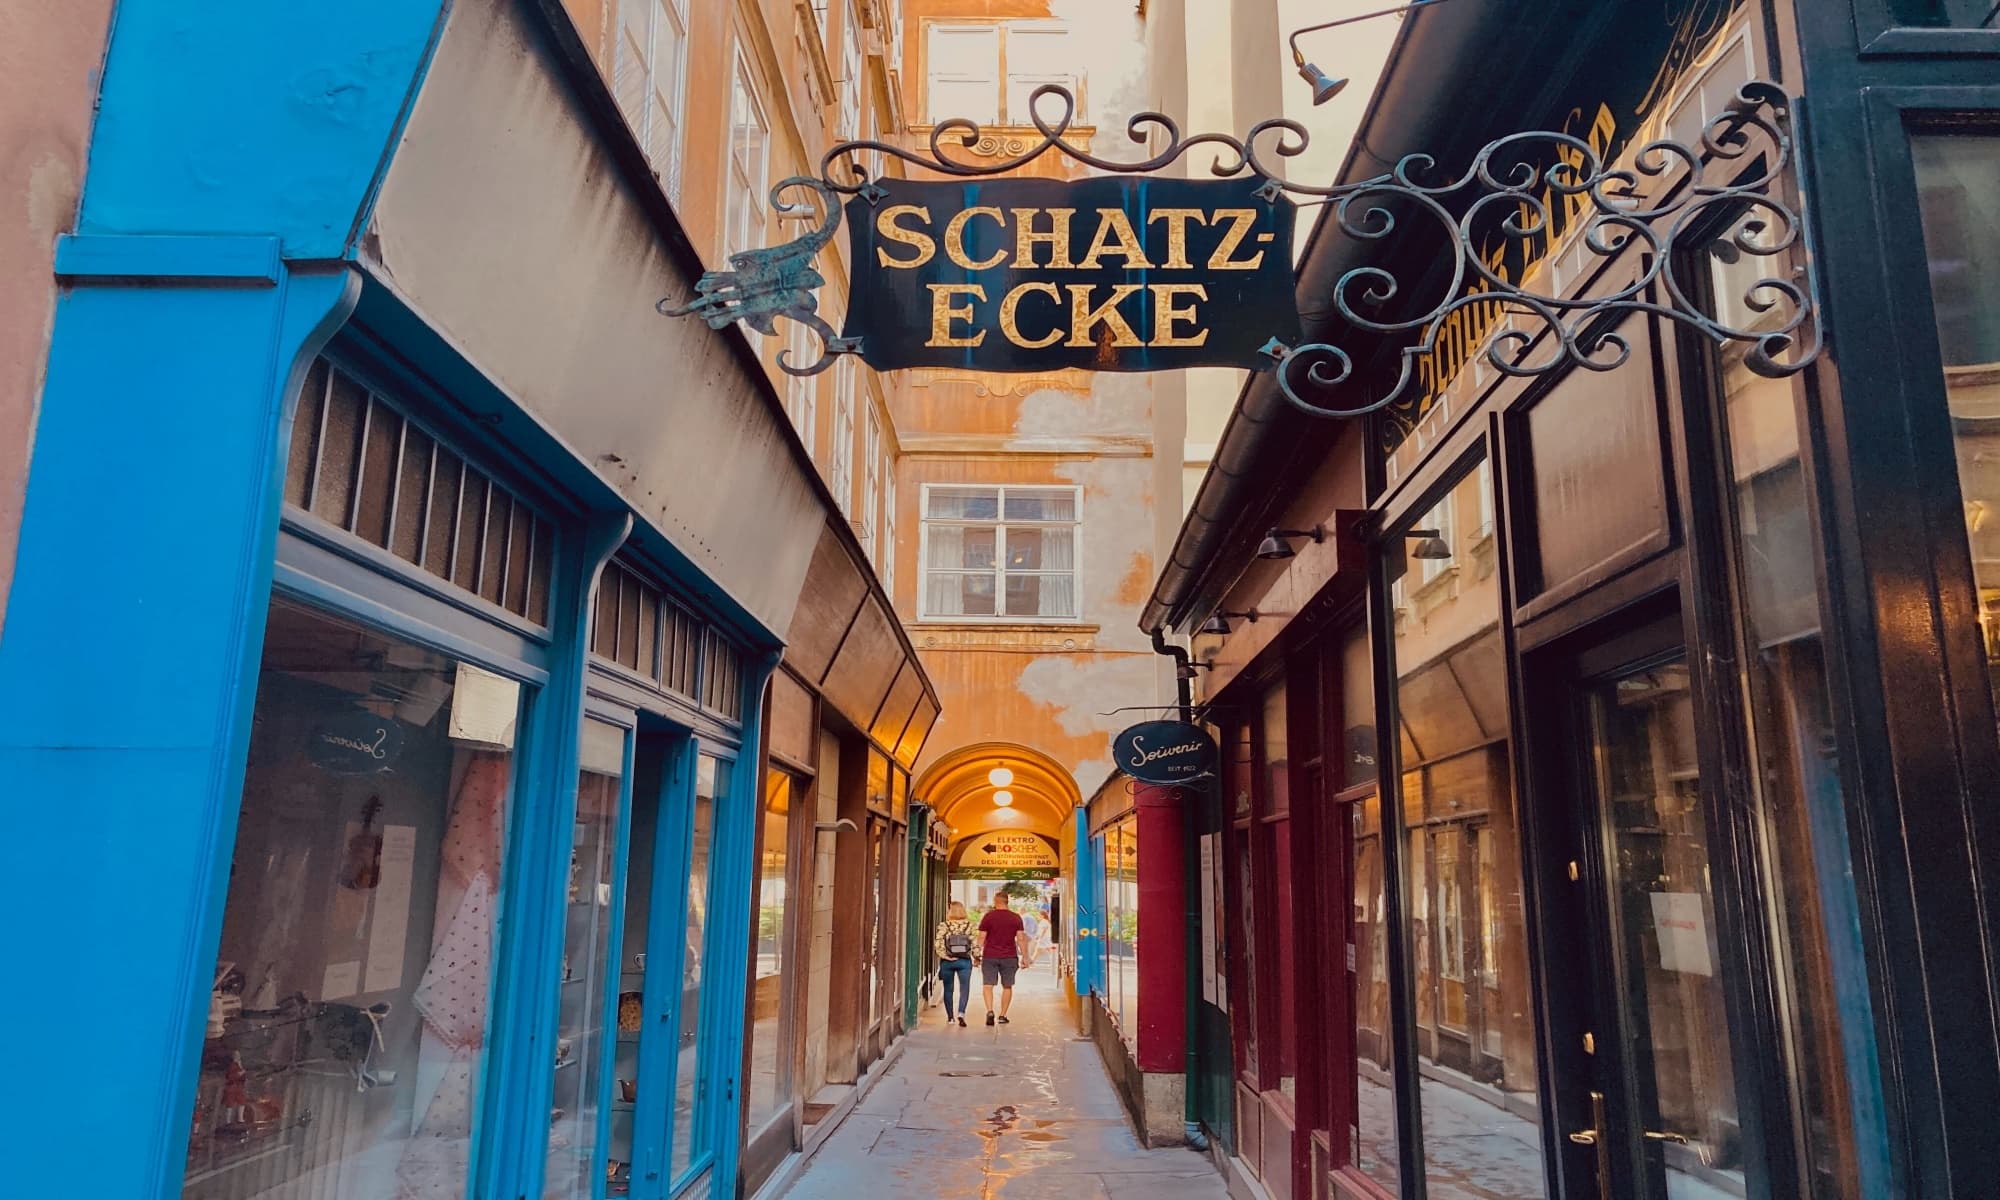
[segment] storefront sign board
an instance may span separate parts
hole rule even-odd
[[[858,340],[860,356],[873,368],[950,367],[991,372],[1032,372],[1068,368],[1101,371],[1149,371],[1199,366],[1269,367],[1263,349],[1273,336],[1295,342],[1299,331],[1291,250],[1295,207],[1259,176],[1225,180],[1107,177],[1071,181],[1031,178],[997,178],[947,182],[881,179],[874,194],[846,203],[854,275],[843,336]]]
[[[1214,742],[1202,728],[1178,721],[1151,721],[1129,727],[1113,739],[1113,759],[1119,770],[1139,782],[1158,784],[1184,783],[1209,777],[1215,773],[1218,756]]]

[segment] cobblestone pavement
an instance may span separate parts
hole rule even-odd
[[[964,1029],[944,1026],[939,1008],[926,1009],[894,1066],[822,1147],[785,1200],[1225,1200],[1225,1185],[1205,1157],[1184,1149],[1150,1150],[1139,1146],[1092,1043],[1078,1037],[1046,963],[1023,973],[1007,1026],[986,1027],[976,993]]]

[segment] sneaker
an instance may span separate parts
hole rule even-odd
[[[993,1026],[995,1023],[995,1014],[990,1011],[986,1013],[985,1022],[986,1026]]]
[[[955,1019],[958,1027],[966,1027],[966,1021],[962,1015]]]

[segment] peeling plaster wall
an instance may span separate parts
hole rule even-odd
[[[10,0],[0,7],[0,629],[4,618],[56,295],[52,272],[55,241],[74,227],[112,0]]]
[[[1173,682],[1135,623],[1180,513],[1182,392],[1149,375],[1062,371],[1029,377],[930,371],[904,373],[890,401],[903,456],[898,465],[899,496],[904,498],[898,565],[900,611],[939,694],[943,715],[926,746],[918,772],[964,746],[989,741],[1021,744],[1048,755],[1070,772],[1081,794],[1089,795],[1110,774],[1109,737],[1139,714],[1114,710],[1170,700]],[[924,484],[1076,484],[1082,491],[1078,548],[1079,618],[1073,622],[924,620],[919,611],[922,576],[919,548]],[[1161,104],[1148,63],[1146,20],[1131,5],[1093,0],[905,0],[904,110],[919,128],[933,116],[925,98],[925,21],[1058,20],[1068,23],[1092,152],[1113,159],[1141,159],[1149,152],[1125,134],[1130,116]],[[1075,162],[1051,154],[1023,173],[1072,179],[1087,173]]]

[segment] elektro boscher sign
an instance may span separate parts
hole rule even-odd
[[[1291,343],[1299,337],[1291,250],[1295,211],[1292,202],[1253,176],[1219,181],[1115,176],[1074,181],[1010,178],[957,182],[880,180],[879,194],[847,203],[854,279],[843,334],[860,339],[860,357],[878,371],[927,366],[1005,372],[1076,368],[1100,371],[1145,371],[1208,365],[1268,367],[1260,351],[1274,336]]]

